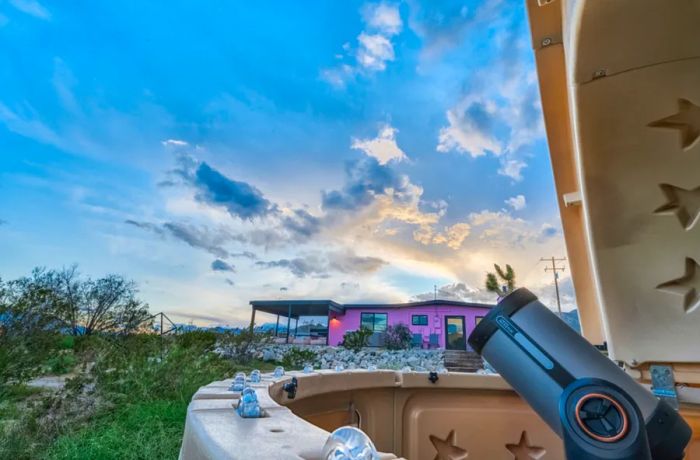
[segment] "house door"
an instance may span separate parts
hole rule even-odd
[[[466,348],[466,341],[465,318],[464,316],[445,316],[445,345],[446,349],[465,350]]]

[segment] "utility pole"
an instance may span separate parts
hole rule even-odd
[[[434,285],[434,300],[437,300],[437,285]]]
[[[561,262],[566,261],[566,258],[558,258],[552,257],[550,258],[541,258],[540,261],[549,262],[551,263],[551,267],[545,267],[545,272],[551,271],[553,272],[556,294],[558,312],[560,318],[562,318],[562,314],[560,301],[560,297],[558,285],[558,271],[564,271],[566,267],[561,267],[557,266],[557,262]]]

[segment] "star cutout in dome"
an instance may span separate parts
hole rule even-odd
[[[468,456],[468,451],[456,446],[454,441],[455,433],[453,429],[444,441],[443,440],[433,435],[428,436],[437,451],[437,454],[434,460],[465,460]]]
[[[535,460],[539,459],[545,455],[546,451],[544,448],[530,445],[526,431],[523,431],[518,444],[506,444],[506,448],[513,454],[515,460]]]
[[[700,138],[700,107],[688,100],[682,98],[678,100],[679,111],[675,114],[650,123],[649,124],[650,127],[655,127],[676,129],[680,130],[681,138],[681,145],[683,149],[690,149]]]
[[[683,226],[687,230],[691,230],[696,223],[700,220],[700,187],[690,190],[668,184],[661,184],[659,185],[667,199],[667,203],[655,210],[654,214],[667,214],[671,213],[676,215]]]
[[[685,272],[682,277],[663,283],[657,286],[658,290],[682,296],[684,309],[686,313],[690,313],[700,307],[700,267],[694,259],[686,257],[685,262]]]

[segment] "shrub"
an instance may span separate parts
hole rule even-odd
[[[75,345],[75,337],[70,335],[65,335],[60,338],[59,348],[64,349],[73,349]]]
[[[358,351],[367,346],[369,342],[370,336],[374,333],[368,328],[361,326],[359,330],[353,331],[349,331],[345,333],[341,346],[354,351]]]
[[[236,363],[243,364],[249,363],[254,357],[256,349],[272,340],[272,335],[269,333],[254,332],[246,328],[235,334],[221,334],[219,338],[220,343],[230,356],[233,356]]]
[[[60,351],[51,356],[47,361],[45,365],[47,369],[50,373],[59,375],[68,373],[73,370],[77,362],[76,358],[72,352]]]
[[[218,334],[212,331],[200,330],[193,330],[195,331],[186,332],[177,336],[177,342],[184,348],[195,348],[203,350],[212,350],[216,344],[218,338]]]
[[[386,348],[392,350],[407,349],[411,347],[412,333],[408,326],[402,323],[388,326],[386,332]]]
[[[317,354],[312,350],[293,347],[288,350],[283,357],[282,362],[286,369],[300,369],[307,363],[312,363],[317,359]]]

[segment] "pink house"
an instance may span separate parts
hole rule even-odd
[[[303,344],[325,344],[336,346],[341,343],[346,332],[357,330],[362,324],[374,332],[370,340],[370,346],[382,346],[387,326],[402,323],[408,326],[413,335],[413,346],[426,348],[467,349],[466,339],[479,321],[495,305],[445,300],[436,300],[395,304],[342,304],[329,300],[295,300],[251,301],[252,311],[251,323],[254,324],[256,310],[278,316],[274,335],[279,338],[280,326],[284,331],[283,337],[276,339],[281,342]],[[298,326],[300,317],[314,317],[324,319],[325,327],[306,328]],[[280,317],[286,318],[286,324],[280,324]]]

